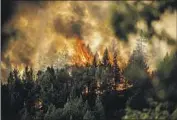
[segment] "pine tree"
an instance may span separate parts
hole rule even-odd
[[[93,115],[91,111],[87,110],[87,111],[84,116],[83,119],[84,120],[95,120],[95,116]]]
[[[106,48],[103,55],[102,62],[104,66],[108,66],[110,63],[109,62],[109,58],[108,49]]]
[[[63,111],[63,115],[66,119],[70,119],[71,115],[72,117],[72,119],[76,120],[74,119],[81,120],[79,119],[83,118],[85,109],[84,108],[83,101],[81,97],[79,97],[81,98],[77,97],[73,99],[68,99],[65,105],[64,106]],[[83,111],[80,111],[81,110]]]
[[[45,114],[44,119],[46,120],[50,120],[51,118],[51,114],[55,112],[56,110],[55,106],[52,104],[51,103],[48,107],[47,112]]]
[[[95,53],[92,64],[94,67],[97,67],[98,63],[97,64],[98,60],[98,55],[96,51],[96,55]]]
[[[114,52],[113,65],[113,72],[115,83],[120,83],[120,82],[121,74],[120,76],[121,72],[120,69],[117,63],[117,54],[118,53]]]
[[[30,80],[34,81],[33,80],[33,71],[32,66],[29,71],[30,75]]]
[[[50,71],[51,74],[54,78],[55,76],[55,71],[53,67],[54,66],[51,66]]]
[[[70,96],[69,94],[69,99],[73,99],[77,97],[76,85],[74,85],[71,89]]]
[[[174,66],[175,61],[174,60],[174,56],[172,55],[170,55],[167,53],[163,60],[160,62],[159,63],[157,67],[157,74],[160,79],[163,80],[169,77],[170,73]]]
[[[16,68],[13,70],[14,79],[15,77],[15,82],[19,82],[19,76],[18,78],[19,72]]]
[[[145,47],[143,43],[144,43],[144,39],[142,38],[137,41],[137,45],[135,51],[134,52],[135,56],[134,54],[135,58],[136,64],[139,64],[140,68],[144,69],[146,72],[148,70],[148,66],[146,60],[146,56],[145,52],[143,48]]]
[[[26,66],[25,69],[25,80],[28,81],[30,80],[30,72],[28,66]]]
[[[177,84],[176,77],[177,79],[177,73],[176,75],[177,71],[177,61],[176,63],[177,59],[177,49],[176,52],[174,54],[173,60],[174,66],[170,74],[170,80],[176,84]]]
[[[104,108],[102,104],[101,100],[99,96],[98,95],[96,99],[94,111],[96,120],[105,120],[105,117]]]
[[[130,56],[129,63],[130,65],[131,63],[132,67],[139,67],[141,69],[145,70],[147,73],[148,68],[149,68],[147,64],[146,58],[146,54],[143,48],[146,46],[143,45],[144,41],[143,43],[143,38],[139,39],[137,42],[136,48],[137,49],[133,50],[133,54]]]
[[[124,71],[124,75],[125,75],[127,80],[128,78],[130,82],[134,84],[134,86],[139,86],[143,85],[148,78],[148,70],[149,68],[147,64],[146,57],[147,59],[146,53],[144,48],[145,48],[142,38],[138,40],[137,43],[136,49],[134,50],[133,51],[132,55],[131,55],[127,66]]]
[[[8,85],[10,92],[12,88],[14,84],[14,82],[13,73],[11,71],[8,78]]]
[[[90,110],[90,105],[89,107],[88,101],[85,101],[83,109],[83,112],[87,112],[85,111]]]

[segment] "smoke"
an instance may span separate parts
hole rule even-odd
[[[36,70],[45,68],[45,66],[57,63],[57,67],[61,67],[63,62],[69,61],[69,57],[62,61],[60,61],[63,51],[66,51],[70,57],[75,52],[74,48],[76,44],[76,39],[80,39],[84,41],[85,44],[89,44],[92,52],[95,53],[102,54],[106,47],[110,49],[112,48],[112,41],[116,39],[116,46],[119,51],[119,55],[124,62],[128,61],[128,59],[135,46],[136,41],[140,36],[140,31],[143,30],[147,35],[150,42],[147,42],[147,50],[151,56],[152,53],[162,51],[163,56],[167,51],[171,51],[176,43],[175,32],[176,21],[175,10],[170,11],[169,9],[174,9],[165,6],[170,6],[171,4],[156,2],[149,3],[141,2],[140,3],[134,2],[113,2],[109,1],[100,3],[91,1],[86,2],[78,1],[48,1],[34,2],[16,1],[16,8],[11,18],[4,25],[2,29],[3,34],[7,37],[2,39],[9,41],[3,46],[2,59],[2,72],[4,79],[7,77],[8,72],[13,66],[26,65],[32,66]],[[156,41],[163,42],[163,46],[161,49],[157,48],[158,42]],[[148,64],[155,66],[155,60],[150,59]],[[156,11],[160,9],[162,11],[156,15],[155,15]],[[164,41],[160,39],[164,37]],[[148,17],[154,15],[155,17]],[[168,23],[173,25],[169,26]]]
[[[117,39],[129,44],[128,49],[129,47],[129,51],[131,51],[135,48],[136,44],[135,44],[137,40],[142,32],[143,30],[144,37],[145,35],[148,40],[146,42],[146,48],[144,48],[148,53],[148,65],[149,63],[151,69],[155,69],[156,68],[156,64],[165,56],[167,52],[170,53],[175,49],[177,45],[176,32],[176,20],[176,9],[174,6],[174,1],[173,0],[169,1],[162,1],[158,2],[154,1],[136,2],[132,1],[130,2],[126,2],[120,1],[115,3],[117,4],[112,5],[112,13],[111,26],[115,35]]]

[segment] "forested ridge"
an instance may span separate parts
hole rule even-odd
[[[87,64],[84,66],[74,65],[66,66],[61,69],[56,69],[52,66],[47,67],[46,70],[39,70],[36,75],[31,67],[26,66],[22,76],[20,76],[18,69],[14,69],[11,71],[7,80],[7,84],[2,84],[1,89],[2,120],[107,120],[130,119],[177,119],[177,94],[176,90],[177,86],[177,52],[169,55],[167,54],[164,59],[159,64],[156,71],[152,71],[151,75],[148,71],[149,68],[141,49],[137,46],[136,50],[133,52],[125,69],[121,70],[117,61],[117,52],[113,53],[113,65],[109,61],[108,50],[106,48],[101,61],[97,59],[97,55],[96,53],[91,64]]]

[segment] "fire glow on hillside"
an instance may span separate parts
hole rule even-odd
[[[12,17],[3,27],[3,32],[9,35],[8,42],[6,48],[2,53],[2,60],[1,64],[3,79],[6,79],[10,69],[15,68],[20,69],[18,70],[23,71],[23,67],[27,65],[32,67],[36,70],[43,69],[47,66],[53,65],[56,66],[62,66],[66,64],[71,64],[85,65],[93,60],[94,54],[98,53],[98,57],[101,61],[104,50],[107,48],[109,52],[110,63],[113,64],[113,54],[112,56],[114,46],[116,46],[116,50],[118,53],[118,63],[121,69],[125,68],[131,54],[136,45],[136,41],[140,35],[139,33],[133,34],[129,34],[124,30],[128,41],[124,42],[121,37],[117,37],[115,34],[121,34],[121,30],[119,33],[112,28],[112,18],[115,12],[120,12],[126,13],[122,7],[117,11],[117,6],[115,6],[114,2],[103,2],[100,6],[100,2],[75,2],[71,1],[63,2],[50,2],[46,1],[42,3],[38,4],[34,4],[29,2],[16,2],[17,6],[15,12]],[[165,56],[166,52],[170,52],[174,47],[167,44],[167,42],[158,40],[156,35],[152,35],[153,43],[147,43],[147,54],[151,57],[155,53],[160,53],[159,56],[155,55],[154,59],[148,59],[147,62],[149,63],[150,69],[155,69],[157,61]],[[153,26],[155,26],[155,30],[159,26],[159,22],[166,24],[166,19],[170,19],[173,22],[175,18],[175,14],[168,11],[161,15],[160,20],[153,21]],[[147,28],[146,21],[139,19],[134,26],[138,32],[140,28],[144,30]],[[170,31],[174,31],[173,27],[169,27],[166,32],[171,34],[169,35],[173,37],[174,35]],[[63,60],[61,52],[66,51],[67,56]],[[134,2],[128,2],[125,4],[132,6]],[[119,6],[124,6],[123,1]],[[152,3],[153,6],[156,7],[156,3]],[[157,44],[162,46],[160,49]],[[146,5],[151,4],[147,2]],[[114,43],[111,42],[115,39]],[[138,13],[141,10],[137,10]],[[119,26],[122,30],[121,26]]]

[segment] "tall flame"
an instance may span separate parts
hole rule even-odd
[[[87,46],[86,48],[86,46],[83,41],[83,40],[78,39],[77,38],[76,43],[74,50],[75,48],[75,52],[72,56],[71,62],[78,65],[84,65],[88,63],[89,64],[92,62],[93,58],[93,56],[91,52]]]
[[[113,58],[111,48],[112,50],[111,40],[115,38],[118,44],[114,44],[119,49],[118,58],[118,62],[120,69],[123,69],[126,65],[130,55],[133,50],[135,46],[136,41],[140,34],[127,34],[128,42],[124,43],[121,39],[116,37],[110,23],[112,12],[112,8],[113,2],[103,2],[100,6],[100,2],[76,2],[72,1],[58,2],[60,1],[53,2],[49,1],[43,2],[44,4],[37,5],[30,2],[22,1],[18,1],[13,15],[11,19],[9,19],[1,30],[10,36],[6,48],[2,53],[1,70],[2,74],[2,78],[4,81],[7,77],[10,69],[14,68],[14,66],[20,67],[22,63],[32,67],[37,70],[46,68],[46,66],[54,64],[58,61],[58,66],[61,66],[69,61],[70,64],[84,65],[92,62],[93,58],[93,53],[97,52],[101,60],[105,48],[108,48],[110,60],[110,63],[113,64]],[[148,55],[154,55],[154,53],[158,53],[151,57],[155,58],[157,59],[148,59],[149,67],[154,69],[159,58],[163,58],[167,51],[171,52],[171,46],[168,46],[166,42],[158,39],[155,35],[152,38],[152,44],[148,44]],[[168,12],[161,16],[160,20],[152,23],[156,30],[160,35],[161,28],[165,28],[169,21],[173,21],[173,25],[167,29],[169,34],[173,37],[175,36],[176,30],[174,26],[176,22],[176,14],[174,13]],[[60,50],[66,45],[67,46],[66,51],[68,51],[69,59],[65,58],[61,60],[62,54],[60,57],[59,53],[64,53]],[[141,24],[141,21],[137,21],[139,25],[134,24],[139,28],[144,29]],[[75,34],[84,40],[78,39],[80,38],[75,39]],[[92,51],[88,50],[87,44],[89,44]],[[21,66],[18,71],[23,71]],[[146,21],[142,22],[145,26]]]

